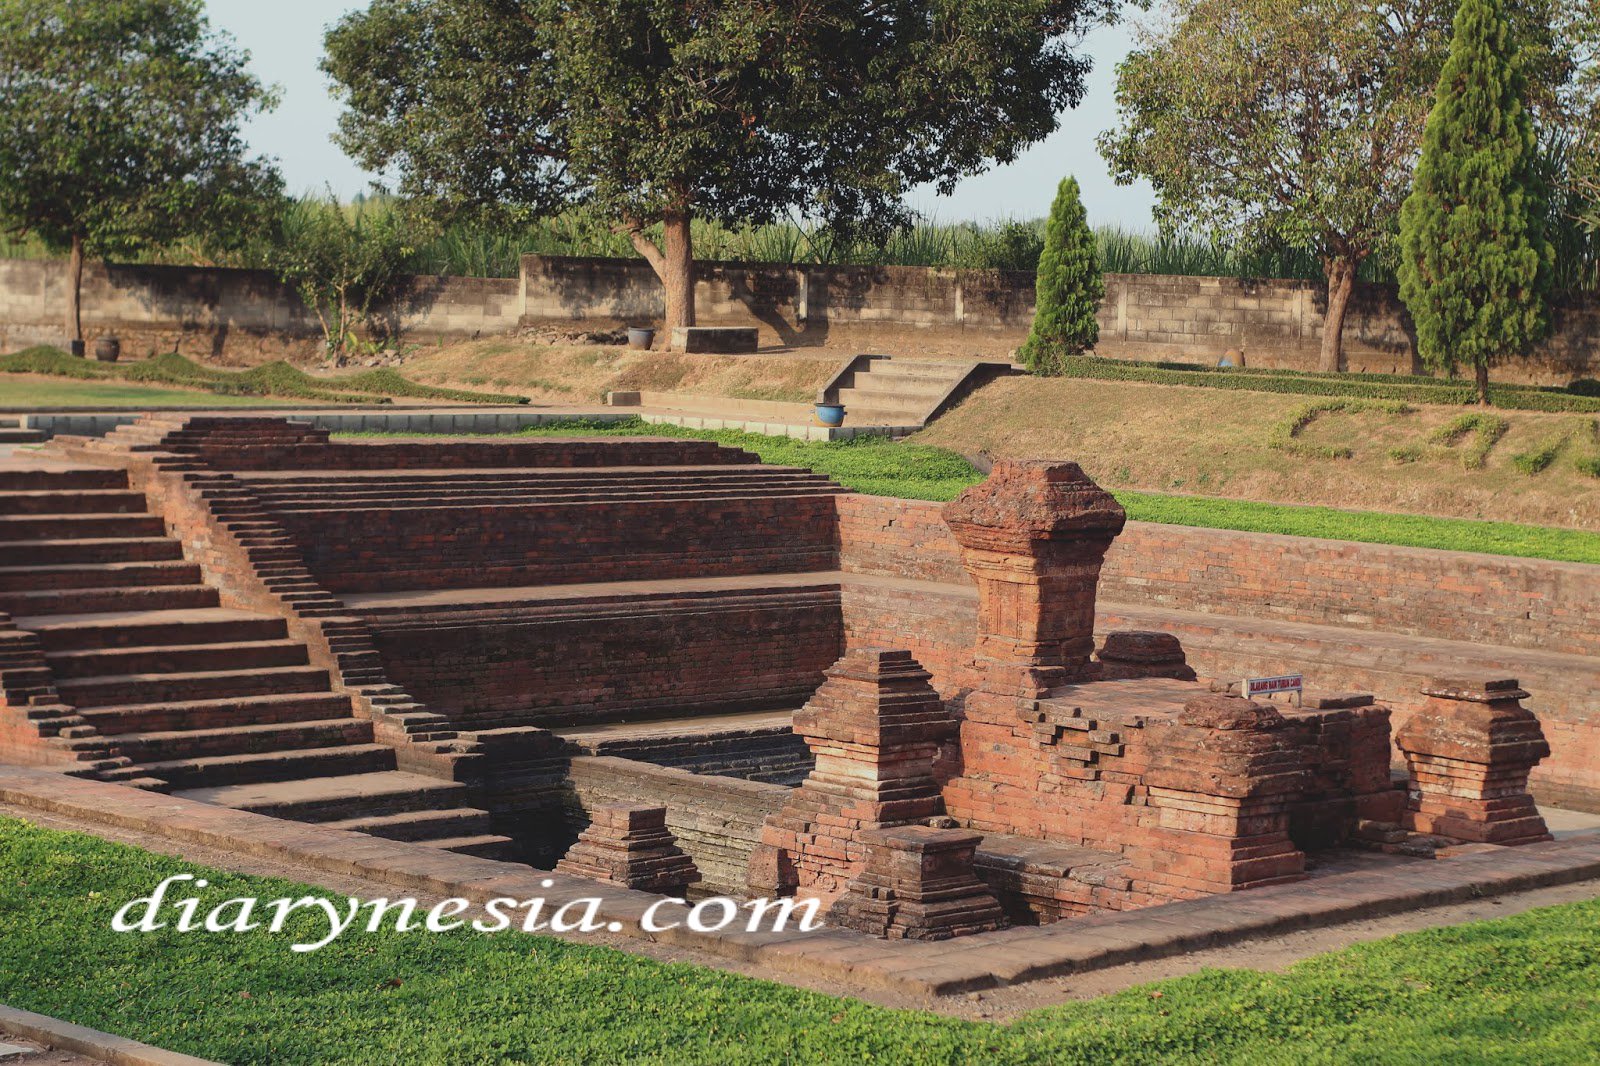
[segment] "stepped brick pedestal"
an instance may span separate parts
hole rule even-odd
[[[1435,680],[1421,690],[1428,699],[1422,710],[1410,717],[1395,739],[1406,760],[1412,785],[1405,825],[1411,830],[1472,842],[1514,845],[1552,839],[1526,788],[1530,770],[1551,752],[1537,717],[1519,703],[1529,695],[1512,679]]]
[[[688,886],[702,879],[694,863],[678,846],[667,826],[665,806],[629,805],[598,806],[590,812],[591,824],[555,868],[556,872],[622,886],[630,889],[682,897]]]
[[[794,730],[803,736],[815,757],[815,768],[778,814],[769,819],[751,863],[750,886],[757,894],[792,893],[828,898],[838,893],[865,858],[864,831],[924,821],[944,812],[938,783],[933,776],[933,763],[941,748],[955,739],[958,727],[929,683],[929,675],[906,650],[854,648],[827,671],[827,680],[794,719]]]
[[[1003,928],[1008,924],[995,897],[974,873],[974,856],[982,835],[966,831],[907,826],[863,832],[860,839],[867,849],[866,864],[828,911],[828,922],[891,939],[940,940]]]

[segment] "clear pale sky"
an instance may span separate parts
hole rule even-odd
[[[237,44],[250,52],[252,70],[264,81],[282,88],[282,102],[276,111],[256,119],[247,130],[253,150],[277,158],[292,192],[319,191],[329,186],[343,198],[368,188],[371,179],[330,142],[340,110],[318,65],[325,28],[347,11],[365,6],[340,0],[208,0],[211,25],[232,34]],[[1059,130],[1011,164],[964,181],[949,198],[919,189],[909,198],[914,208],[945,221],[1038,217],[1047,213],[1058,179],[1072,172],[1078,178],[1091,224],[1111,223],[1134,229],[1149,229],[1152,195],[1148,185],[1114,186],[1094,145],[1095,135],[1114,124],[1114,67],[1130,47],[1127,27],[1097,29],[1082,48],[1095,62],[1083,104],[1063,115]]]

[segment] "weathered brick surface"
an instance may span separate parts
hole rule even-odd
[[[682,715],[803,703],[820,682],[823,670],[841,654],[838,592],[826,587],[681,601],[652,599],[604,603],[572,603],[544,608],[468,605],[395,614],[365,614],[390,677],[465,729],[500,724],[569,725],[627,717]]]
[[[928,683],[928,675],[906,651],[858,648],[850,651],[828,669],[826,682],[794,717],[794,731],[804,737],[817,762],[813,771],[789,798],[781,812],[768,820],[751,863],[750,883],[753,894],[799,894],[831,900],[865,859],[865,833],[879,828],[917,823],[944,812],[934,766],[941,749],[954,740],[959,726]]]
[[[1512,679],[1434,680],[1424,691],[1428,703],[1408,720],[1396,739],[1410,772],[1410,800],[1405,818],[1408,829],[1481,843],[1522,844],[1551,838],[1526,789],[1530,769],[1550,752],[1536,716],[1520,705],[1527,693]]]
[[[1545,801],[1600,810],[1600,731],[1594,724],[1591,693],[1600,682],[1600,639],[1589,620],[1600,593],[1600,567],[1472,554],[1130,522],[1105,556],[1098,609],[1100,629],[1148,628],[1154,620],[1182,639],[1190,664],[1208,678],[1302,672],[1316,685],[1369,691],[1393,707],[1396,729],[1424,703],[1418,691],[1434,674],[1470,665],[1518,674],[1530,687],[1553,754],[1533,772],[1534,789]],[[849,643],[914,648],[943,694],[956,691],[961,648],[976,637],[976,598],[971,582],[960,571],[958,546],[942,525],[938,504],[852,495],[838,498],[842,568],[865,579],[844,589],[845,624]],[[1368,639],[1366,633],[1417,637],[1416,644]],[[1173,618],[1142,610],[1150,607],[1190,612]]]
[[[982,836],[975,833],[918,826],[868,830],[860,835],[867,859],[828,912],[829,922],[890,939],[939,940],[997,930],[1008,924],[996,898],[975,873],[974,855]]]
[[[701,890],[708,893],[743,895],[751,855],[765,820],[782,807],[792,789],[783,786],[723,777],[698,775],[683,770],[613,757],[573,757],[567,780],[570,820],[576,826],[587,824],[587,812],[597,806],[621,804],[665,805],[666,824],[681,849],[690,856],[702,876]]]
[[[691,859],[678,847],[666,824],[666,807],[645,805],[609,805],[590,808],[590,824],[555,867],[557,873],[587,878],[636,890],[680,897],[701,878]]]

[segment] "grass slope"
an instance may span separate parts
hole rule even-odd
[[[993,1026],[892,1009],[682,964],[664,964],[604,948],[521,934],[351,932],[315,954],[292,954],[287,944],[316,936],[292,920],[285,933],[115,933],[109,921],[119,908],[174,873],[189,872],[211,883],[196,892],[206,910],[231,897],[293,898],[317,891],[306,886],[216,871],[125,846],[0,818],[0,1002],[203,1057],[239,1064],[358,1064],[621,1063],[706,1064],[749,1063],[1022,1064],[1129,1063],[1314,1064],[1325,1063],[1592,1063],[1600,1038],[1600,900],[1539,910],[1511,918],[1400,936],[1309,959],[1280,974],[1211,970],[1092,1001],[1039,1010],[1010,1025]]]
[[[89,382],[122,381],[191,389],[220,396],[258,396],[335,403],[384,404],[396,397],[439,400],[444,402],[513,404],[528,403],[527,396],[483,393],[425,385],[411,381],[390,370],[372,370],[336,378],[316,378],[281,360],[242,371],[230,371],[202,366],[174,352],[131,363],[97,363],[78,358],[58,349],[41,346],[0,357],[0,374],[35,374]]]
[[[1441,432],[1464,412],[1458,407],[1387,401],[1338,399],[1318,401],[1296,394],[1270,394],[1102,380],[1014,378],[990,384],[912,439],[966,454],[985,452],[996,457],[1059,456],[1077,460],[1100,484],[1117,491],[1191,495],[1592,530],[1600,529],[1600,482],[1580,464],[1600,455],[1596,415],[1497,410],[1487,417],[1505,422],[1504,434],[1491,439],[1473,432],[1455,438]],[[1566,437],[1570,444],[1553,462],[1531,475],[1516,463],[1516,456],[1537,451],[1553,437]],[[1275,447],[1311,409],[1335,404],[1345,410],[1321,410],[1293,436],[1294,449]]]
[[[410,378],[438,385],[487,386],[528,394],[541,401],[579,405],[601,400],[608,391],[645,390],[768,401],[809,403],[847,357],[841,353],[734,355],[691,355],[662,351],[638,351],[617,346],[563,346],[501,338],[422,348],[408,353],[404,370]]]

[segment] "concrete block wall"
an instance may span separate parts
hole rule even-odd
[[[912,330],[979,334],[1020,344],[1030,326],[1034,301],[1032,272],[706,262],[697,263],[696,309],[702,325],[758,325],[763,344],[800,344]],[[117,333],[130,357],[174,350],[224,363],[250,365],[278,358],[312,358],[323,348],[317,319],[288,289],[267,272],[214,268],[92,264],[85,269],[83,316],[88,337]],[[1098,354],[1120,358],[1211,362],[1229,348],[1241,348],[1252,366],[1315,369],[1325,304],[1321,284],[1301,281],[1107,274]],[[604,326],[659,323],[664,313],[662,288],[643,259],[522,256],[520,278],[412,277],[394,302],[376,315],[405,342],[505,334],[522,324],[581,323]],[[62,261],[0,260],[0,351],[63,340],[65,265]],[[1527,357],[1508,361],[1495,372],[1498,381],[1564,384],[1576,377],[1600,377],[1600,299],[1558,298],[1553,309],[1554,335]],[[1358,286],[1344,332],[1348,370],[1413,373],[1419,369],[1408,321],[1392,286]]]

